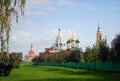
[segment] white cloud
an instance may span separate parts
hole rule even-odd
[[[10,45],[10,49],[11,53],[13,51],[19,52],[23,52],[24,55],[27,54],[27,53],[30,49],[30,45],[32,44],[36,46],[34,47],[36,52],[36,49],[37,51],[36,53],[38,54],[39,47],[40,49],[39,41],[40,41],[39,37],[36,36],[29,32],[25,31],[20,31],[16,30],[18,31],[13,31],[11,32]]]
[[[72,5],[73,4],[73,0],[58,0],[58,4],[63,5]]]
[[[21,43],[29,43],[38,42],[39,40],[40,39],[31,33],[26,31],[13,31],[11,36],[11,40],[12,42]]]
[[[67,6],[65,7],[72,5],[76,5],[75,1],[73,0],[38,0],[32,1],[34,0],[29,0],[28,2],[27,0],[26,9],[26,14],[29,15],[35,15],[33,16],[38,15],[36,16],[41,15],[45,15],[49,13],[49,12],[53,12],[58,10],[60,9],[56,7],[59,6],[65,6],[63,7]]]
[[[94,10],[95,8],[93,5],[81,3],[80,1],[74,0],[38,0],[32,1],[34,0],[28,0],[26,4],[26,8],[25,13],[26,14],[30,16],[39,16],[49,14],[51,12],[55,12],[60,10],[60,7],[68,7],[69,8],[71,6],[76,8],[76,7],[84,9],[90,11],[90,10]]]
[[[38,0],[32,1],[34,0],[29,0],[28,2],[27,0],[26,9],[26,14],[29,15],[35,15],[33,16],[38,15],[44,15],[48,13],[49,12],[56,10],[54,6],[53,5],[53,1],[47,0]]]

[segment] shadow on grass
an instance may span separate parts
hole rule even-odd
[[[79,76],[77,75],[82,76],[89,76],[87,77],[92,76],[98,78],[100,78],[98,80],[94,79],[97,81],[103,81],[101,80],[100,79],[104,79],[105,80],[106,79],[111,81],[115,80],[113,81],[118,81],[120,76],[120,73],[110,72],[106,71],[108,72],[104,71],[100,71],[92,70],[83,70],[85,69],[79,70],[81,69],[75,70],[73,72],[73,69],[69,69],[65,68],[61,67],[63,68],[59,67],[54,67],[56,68],[52,67],[48,67],[43,69],[46,71],[49,71],[50,73],[50,71],[54,73],[55,72],[60,74],[61,75],[74,75]],[[90,81],[94,81],[95,80],[90,80],[92,79],[88,80],[88,79],[87,80],[85,78],[84,77],[85,81],[88,81],[86,80]],[[79,81],[84,81],[83,78]],[[65,79],[68,81],[70,80]],[[70,81],[72,81],[71,79]]]
[[[53,68],[55,67],[52,68],[51,66],[50,68],[48,67],[43,69],[46,71],[47,71],[51,72],[49,71],[53,72],[57,72],[61,74],[70,75],[95,75],[100,73],[101,75],[101,72],[100,71],[96,71],[86,70],[79,70],[81,71],[77,70],[79,71],[74,71],[71,69],[64,68],[62,67],[63,68],[59,67],[55,68],[57,67]]]
[[[120,73],[110,72],[101,71],[89,70],[85,70],[81,69],[83,70],[79,69],[78,70],[67,68],[61,67],[47,66],[39,66],[29,65],[25,65],[28,67],[37,67],[34,69],[39,68],[42,70],[47,71],[45,72],[50,72],[54,73],[54,72],[59,74],[60,75],[68,75],[73,76],[71,75],[82,76],[88,77],[86,76],[91,77],[92,76],[96,78],[60,78],[46,79],[38,79],[24,80],[22,81],[109,81],[107,80],[112,81],[119,81]]]
[[[24,81],[107,81],[105,80],[93,78],[52,78],[50,79],[34,79],[28,80],[30,79],[26,80],[21,80]]]

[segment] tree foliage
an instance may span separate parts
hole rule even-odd
[[[109,52],[109,47],[107,43],[106,39],[102,41],[99,46],[99,50],[100,56],[99,54],[100,60],[104,61],[108,60]]]
[[[92,48],[88,47],[86,47],[86,49],[84,53],[84,56],[85,60],[89,61],[93,61],[94,60],[95,61],[99,59],[99,50],[96,46],[92,45],[94,46]]]
[[[20,64],[20,63],[22,60],[22,53],[11,52],[13,53],[10,54],[10,58],[14,61],[14,64],[13,64],[15,68],[19,68]]]
[[[114,50],[114,59],[118,60],[119,62],[120,60],[120,32],[119,35],[118,33],[114,39],[113,39],[112,43],[112,47]]]
[[[0,67],[0,76],[7,76],[9,73],[11,69],[3,68],[5,67],[9,67],[7,66],[9,65],[13,62],[9,62],[11,58],[9,58],[9,43],[10,33],[12,21],[14,18],[17,23],[18,21],[18,16],[21,15],[19,14],[24,15],[24,9],[26,1],[27,0],[0,0],[0,41],[1,45],[0,60],[0,66],[4,66],[4,67]],[[6,73],[7,71],[7,75]]]
[[[71,62],[80,62],[80,50],[73,50],[70,54],[70,56],[69,57]]]

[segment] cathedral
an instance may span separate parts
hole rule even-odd
[[[66,43],[63,42],[61,34],[61,30],[59,28],[58,30],[58,34],[56,38],[55,42],[51,48],[45,48],[45,52],[41,52],[38,54],[44,54],[51,55],[49,54],[59,53],[61,51],[68,51],[68,49],[71,50],[78,48],[79,50],[80,46],[80,42],[79,39],[76,39],[75,36],[72,35],[71,38],[66,41]]]
[[[69,40],[68,38],[67,44],[67,48],[71,49],[72,48],[79,48],[80,44],[80,43],[79,39],[76,39],[73,35]]]
[[[58,34],[55,44],[55,48],[54,49],[59,51],[69,49],[75,48],[79,48],[80,43],[79,39],[76,39],[75,36],[71,35],[73,36],[65,42],[67,43],[63,43],[60,29],[58,29]]]
[[[65,42],[67,43],[63,43],[60,29],[58,29],[58,35],[56,41],[54,45],[54,49],[58,51],[67,49],[70,48],[68,49],[75,48],[79,48],[80,43],[79,39],[76,39],[75,36],[71,35],[73,36]]]

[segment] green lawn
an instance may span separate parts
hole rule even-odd
[[[61,67],[45,66],[40,66],[24,65],[20,65],[22,66],[18,69],[13,69],[10,75],[11,76],[5,77],[0,77],[0,81],[119,81],[120,77],[120,73],[107,72],[95,71],[88,70],[76,69],[67,68]]]

